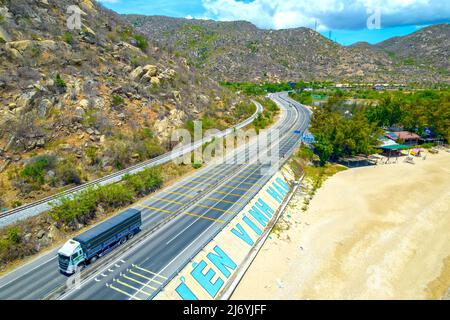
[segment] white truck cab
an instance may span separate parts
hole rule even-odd
[[[59,267],[62,272],[68,274],[72,274],[76,271],[78,266],[84,264],[85,260],[84,254],[80,243],[74,240],[68,240],[64,245],[58,252],[59,262]]]

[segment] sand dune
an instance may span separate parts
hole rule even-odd
[[[282,218],[282,224],[290,228],[281,232],[280,236],[273,235],[266,243],[233,295],[235,299],[440,299],[446,294],[450,284],[450,153],[442,152],[437,155],[428,155],[426,160],[417,159],[415,165],[402,163],[346,170],[330,178],[315,196],[306,212],[302,212],[303,200],[301,195],[296,196]]]

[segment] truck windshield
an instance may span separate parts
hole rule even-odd
[[[70,261],[70,257],[64,256],[66,255],[59,254],[59,263],[61,267],[67,267],[67,265],[68,265]]]

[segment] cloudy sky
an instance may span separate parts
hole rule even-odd
[[[446,22],[450,22],[450,0],[100,0],[105,6],[120,13],[136,13],[150,15],[159,15],[228,21],[233,20],[244,20],[249,21],[261,28],[272,29],[278,29],[300,27],[316,28],[320,32],[331,39],[346,45],[359,41],[378,42],[393,36],[408,34],[428,25]]]

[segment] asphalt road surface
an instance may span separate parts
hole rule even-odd
[[[272,176],[267,173],[272,168],[271,164],[256,162],[253,154],[246,148],[240,147],[233,157],[241,157],[245,155],[246,161],[237,163],[233,161],[208,165],[194,174],[134,205],[135,208],[142,210],[143,223],[142,230],[133,240],[116,249],[82,271],[79,288],[67,287],[66,283],[72,279],[59,273],[56,249],[48,253],[8,274],[0,279],[0,299],[97,299],[120,300],[129,299],[138,300],[151,299],[236,215]],[[301,105],[288,98],[286,93],[270,95],[283,109],[280,120],[271,128],[280,130],[279,154],[287,158],[300,141],[300,135],[294,131],[306,132],[310,119],[310,111]]]

